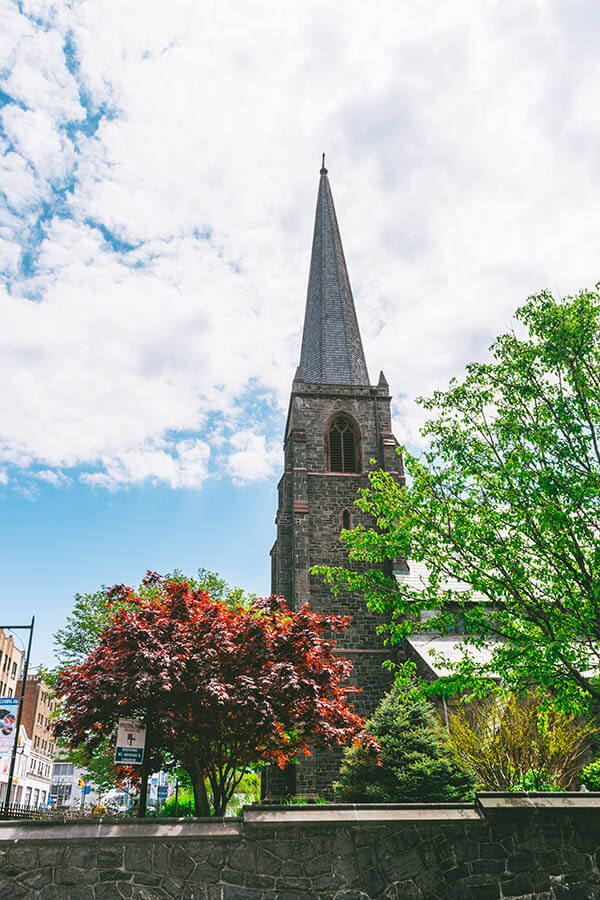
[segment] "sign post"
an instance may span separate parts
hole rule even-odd
[[[138,817],[143,818],[146,812],[148,775],[150,774],[149,763],[148,728],[146,724],[136,719],[128,718],[119,718],[115,762],[127,765],[142,765],[140,796],[138,810]]]
[[[131,718],[119,718],[118,723],[117,745],[115,755],[115,761],[118,764],[131,765],[143,765],[146,734],[146,725],[138,720]]]

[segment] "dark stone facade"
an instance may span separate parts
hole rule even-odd
[[[377,386],[371,386],[327,171],[323,163],[320,174],[300,362],[292,388],[284,442],[286,468],[278,486],[277,537],[272,552],[272,592],[283,596],[294,610],[307,603],[318,613],[352,616],[352,624],[338,639],[340,647],[354,662],[353,681],[361,690],[354,703],[359,713],[368,717],[392,681],[388,671],[381,667],[387,655],[375,630],[382,620],[366,609],[363,596],[344,592],[335,597],[320,577],[311,575],[311,567],[321,564],[349,567],[348,553],[340,540],[341,529],[374,524],[354,505],[360,489],[367,487],[371,462],[403,481],[402,463],[391,428],[391,396],[382,372]],[[332,795],[332,784],[338,775],[340,754],[318,752],[282,773],[271,768],[263,779],[263,796],[277,796],[287,793]],[[345,445],[340,433],[352,432],[347,466]],[[338,418],[339,426],[330,434],[330,427]]]
[[[474,811],[473,807],[386,807],[365,812],[365,808],[322,809],[314,822],[305,807],[305,822],[297,809],[280,810],[281,815],[249,810],[244,821],[220,820],[125,823],[76,822],[68,824],[0,823],[0,876],[3,895],[11,900],[118,900],[129,897],[136,900],[342,900],[426,900],[600,900],[600,814],[597,806],[537,808],[526,799],[519,809]],[[385,820],[406,814],[406,821]],[[285,825],[286,814],[294,824]]]
[[[292,389],[285,439],[285,470],[278,487],[277,538],[272,551],[272,591],[285,597],[294,609],[307,602],[315,612],[352,616],[351,626],[338,637],[339,647],[354,663],[353,681],[362,689],[354,702],[359,713],[369,716],[390,684],[390,674],[381,667],[388,654],[375,631],[382,618],[367,610],[363,595],[345,592],[335,597],[321,578],[310,574],[311,567],[320,564],[349,566],[347,550],[340,540],[343,511],[348,509],[353,524],[373,524],[354,504],[360,489],[368,486],[367,473],[371,467],[370,460],[402,481],[402,459],[396,452],[397,443],[391,431],[390,395],[385,379],[381,378],[378,386],[342,385],[322,385],[295,380]],[[331,786],[339,772],[339,754],[317,752],[310,758],[304,759],[283,778],[272,770],[266,776],[265,793],[276,796],[287,791],[331,796]],[[328,472],[326,439],[329,422],[340,412],[350,417],[357,427],[362,471],[358,474]]]

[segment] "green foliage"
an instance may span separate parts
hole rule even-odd
[[[552,705],[549,697],[533,691],[521,696],[501,695],[461,704],[451,711],[449,717],[450,742],[457,759],[474,774],[479,784],[486,790],[502,791],[511,790],[566,790],[579,774],[583,763],[589,756],[593,737],[599,730],[581,717],[565,713]],[[553,785],[553,787],[523,787],[535,783]]]
[[[548,772],[544,770],[529,769],[514,784],[509,790],[513,792],[527,792],[531,791],[536,792],[561,792],[563,789],[556,781],[552,780]]]
[[[454,759],[446,736],[431,705],[415,685],[404,680],[385,696],[366,725],[366,731],[380,743],[381,751],[379,755],[361,740],[345,751],[340,771],[340,780],[335,786],[337,798],[344,801],[357,802],[453,802],[469,799],[473,796],[474,781]]]
[[[100,746],[92,753],[84,746],[69,748],[65,746],[61,751],[61,755],[64,759],[85,770],[91,782],[97,789],[101,793],[115,787],[123,787],[124,780],[122,771],[114,764],[115,742],[115,736],[104,738]]]
[[[582,769],[581,778],[582,782],[589,791],[600,791],[600,757],[589,764]]]
[[[260,776],[253,772],[246,772],[237,785],[235,794],[230,798],[225,815],[234,816],[240,813],[243,805],[258,801],[260,794]],[[194,794],[190,783],[189,786],[181,785],[177,793],[177,803],[175,803],[175,794],[171,795],[162,806],[158,816],[165,817],[181,817],[194,816]],[[206,790],[210,792],[210,784],[206,781]]]
[[[464,379],[420,402],[431,417],[422,432],[430,444],[422,459],[405,453],[409,484],[401,489],[387,473],[375,472],[357,504],[377,521],[376,528],[357,528],[343,535],[359,571],[317,567],[334,588],[363,591],[370,608],[391,613],[390,638],[395,643],[420,630],[453,631],[461,619],[472,647],[487,646],[492,657],[467,652],[448,679],[437,684],[445,692],[492,690],[500,675],[505,686],[517,692],[534,682],[548,688],[564,710],[584,711],[599,701],[600,589],[600,295],[597,289],[557,300],[547,291],[531,298],[516,312],[517,330],[501,335],[491,347],[491,361],[468,365]],[[401,558],[425,563],[428,574],[422,589],[395,580],[384,563]],[[424,624],[418,618],[423,609],[437,610],[437,618]],[[474,591],[490,603],[472,602]]]
[[[296,794],[285,798],[280,802],[285,806],[292,806],[321,805],[327,805],[327,800],[320,795],[310,795]]]
[[[184,789],[180,789],[177,794],[177,802],[174,794],[168,798],[162,806],[159,812],[159,817],[187,817],[194,816],[194,795],[191,787]]]

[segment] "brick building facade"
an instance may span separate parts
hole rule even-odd
[[[0,627],[0,697],[13,697],[17,696],[17,681],[21,673],[22,663],[24,652],[15,643],[12,635],[8,635]]]
[[[277,535],[272,551],[272,592],[284,596],[295,609],[308,601],[313,611],[353,616],[350,628],[338,638],[341,649],[354,662],[353,681],[362,689],[354,704],[362,715],[370,714],[389,685],[391,676],[381,667],[388,654],[375,630],[381,619],[366,609],[363,595],[342,592],[335,598],[321,578],[310,574],[311,567],[318,564],[349,566],[348,554],[339,537],[342,529],[373,522],[354,505],[359,489],[367,486],[370,460],[402,481],[402,463],[391,427],[391,397],[383,372],[375,386],[370,383],[326,167],[322,167],[320,176],[300,364],[293,380],[284,440],[284,471],[278,486]],[[287,770],[284,777],[270,771],[266,779],[266,794],[317,793],[328,796],[339,769],[339,754],[318,752]]]
[[[23,798],[24,805],[46,805],[50,792],[52,768],[55,750],[52,714],[56,708],[56,701],[51,690],[38,673],[34,672],[28,674],[24,699],[21,723],[31,741],[31,746],[27,776],[28,786],[27,791],[28,795]],[[19,695],[21,691],[21,681],[18,685]]]

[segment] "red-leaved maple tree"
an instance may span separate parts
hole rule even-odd
[[[114,730],[119,716],[143,718],[148,724],[151,758],[156,769],[170,755],[188,772],[193,785],[196,816],[223,815],[239,781],[247,769],[266,762],[283,767],[299,753],[310,753],[309,746],[330,747],[347,744],[362,730],[363,722],[347,701],[356,689],[346,683],[352,663],[335,653],[330,631],[346,628],[348,618],[318,615],[305,606],[292,613],[282,598],[255,599],[243,605],[228,605],[181,581],[173,581],[149,572],[145,581],[158,587],[150,599],[121,586],[113,589],[114,596],[127,605],[118,609],[97,646],[82,664],[64,670],[57,685],[63,697],[63,711],[56,730],[73,746],[86,746],[91,752]]]

